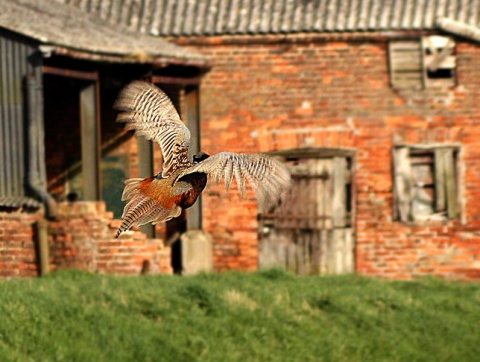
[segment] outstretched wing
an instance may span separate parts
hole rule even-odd
[[[246,188],[245,185],[245,179],[249,180],[256,194],[260,210],[264,213],[277,202],[290,187],[291,183],[291,177],[290,173],[285,165],[279,161],[269,156],[261,154],[239,154],[227,152],[222,152],[204,160],[184,171],[176,180],[179,180],[186,175],[198,172],[206,173],[208,177],[214,179],[217,183],[224,177],[226,189],[228,190],[234,177],[235,177],[239,191],[244,198]]]
[[[149,139],[157,142],[160,146],[164,160],[163,168],[162,172],[164,176],[168,176],[180,167],[187,167],[191,165],[187,154],[190,141],[190,132],[181,120],[173,104],[167,95],[157,87],[152,84],[140,81],[134,81],[125,87],[121,92],[114,106],[114,108],[122,112],[117,116],[117,121],[126,122],[126,129],[131,130],[135,130],[138,135],[142,135]]]

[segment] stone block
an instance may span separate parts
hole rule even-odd
[[[182,234],[180,238],[181,245],[182,265],[183,263],[182,275],[191,275],[202,271],[205,272],[210,272],[213,270],[212,247],[212,240],[210,235],[200,230],[191,230]]]

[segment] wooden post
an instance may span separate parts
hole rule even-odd
[[[100,140],[100,125],[99,108],[98,81],[91,83],[81,90],[80,95],[81,139],[82,137],[82,164],[83,200],[90,201],[95,201],[101,199],[100,172],[100,148],[99,144]]]
[[[190,157],[192,157],[200,151],[200,121],[199,98],[199,90],[198,86],[190,86],[185,89],[186,119],[187,125],[191,133],[191,140],[189,149],[190,153]],[[201,195],[195,204],[187,210],[187,230],[198,230],[202,228],[202,215],[201,210],[202,200]]]
[[[39,276],[43,276],[49,273],[50,269],[49,264],[49,256],[48,233],[48,222],[45,220],[39,220],[36,224],[36,228],[38,243],[39,268]]]
[[[152,141],[148,140],[142,136],[137,136],[138,151],[139,165],[139,177],[144,178],[153,176],[154,172],[154,168],[153,166],[154,162],[153,149],[153,145]],[[150,238],[155,238],[155,226],[150,223],[143,225],[139,229]]]

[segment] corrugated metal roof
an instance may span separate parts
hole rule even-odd
[[[23,196],[0,196],[0,207],[17,208],[23,207],[34,208],[38,208],[42,205],[41,202],[31,198]]]
[[[480,0],[56,0],[61,2],[73,4],[87,11],[96,13],[102,18],[114,23],[124,24],[133,30],[163,36],[182,36],[240,34],[264,34],[310,32],[318,33],[325,32],[349,32],[403,30],[426,30],[435,28],[435,20],[439,17],[445,17],[468,24],[477,26],[480,19]]]
[[[198,53],[151,36],[137,33],[121,26],[113,26],[92,14],[87,14],[83,11],[71,5],[60,4],[54,0],[0,0],[0,26],[7,29],[34,39],[46,45],[51,45],[64,53],[75,52],[75,56],[82,56],[111,61],[149,63],[153,61],[175,62],[201,64],[205,63],[205,58]],[[122,20],[127,24],[130,20],[123,16]]]

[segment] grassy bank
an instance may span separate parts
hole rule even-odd
[[[102,276],[70,271],[51,275],[42,279],[0,281],[0,359],[8,361],[390,361],[477,361],[480,354],[480,284],[455,283],[431,279],[413,282],[393,282],[351,276],[337,277],[300,277],[275,270],[250,274],[232,273],[199,275],[194,277],[163,276],[123,277]]]

